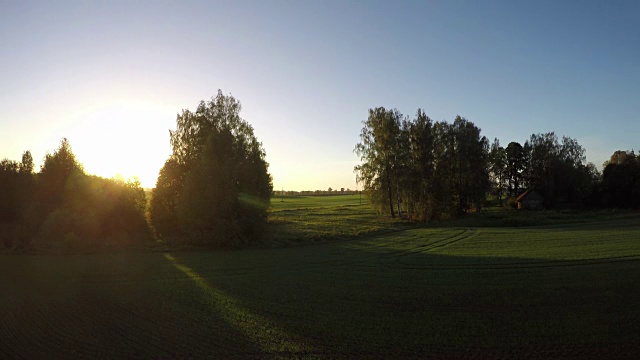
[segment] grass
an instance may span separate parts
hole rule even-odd
[[[563,225],[550,213],[530,213],[544,225],[514,227],[490,226],[497,212],[490,212],[458,222],[438,223],[422,228],[393,222],[378,224],[367,208],[337,196],[331,199],[295,199],[273,207],[271,216],[288,222],[288,227],[280,230],[287,246],[294,236],[284,236],[286,230],[319,235],[324,244],[240,251],[73,255],[0,256],[0,358],[136,357],[157,358],[338,358],[355,357],[378,358],[634,358],[640,342],[640,215],[630,212],[580,216],[573,214]],[[336,229],[334,234],[319,219],[323,216],[337,228],[350,223],[341,217],[346,208],[354,211],[348,216],[361,230]],[[500,213],[501,218],[526,214]],[[300,244],[312,244],[316,240],[301,239]],[[339,242],[342,233],[353,238]],[[485,226],[468,226],[464,221]]]
[[[408,228],[410,224],[397,219],[379,217],[371,207],[365,196],[355,195],[336,195],[334,196],[296,196],[274,197],[271,202],[269,217],[271,240],[268,245],[277,247],[314,244],[349,240],[363,236],[383,233]]]

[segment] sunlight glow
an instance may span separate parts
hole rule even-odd
[[[174,126],[175,120],[175,112],[152,104],[119,102],[100,107],[86,109],[82,112],[76,114],[73,124],[69,126],[68,138],[70,142],[78,160],[83,164],[87,173],[93,174],[108,178],[116,177],[131,178],[135,177],[139,179],[143,187],[149,188],[154,187],[160,169],[171,152],[170,147],[168,130]]]

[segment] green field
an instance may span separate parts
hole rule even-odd
[[[270,223],[270,246],[280,247],[345,241],[367,236],[405,229],[411,226],[398,220],[378,216],[370,206],[366,197],[358,195],[337,195],[335,196],[294,196],[276,197],[272,199],[269,219]]]
[[[284,247],[236,251],[74,255],[6,255],[0,257],[0,358],[137,357],[162,358],[220,357],[344,358],[349,357],[382,358],[636,358],[640,340],[640,214],[628,213],[600,217],[570,215],[570,223],[558,224],[554,214],[530,214],[551,219],[542,226],[516,227],[488,227],[485,222],[499,222],[512,215],[488,212],[466,221],[486,226],[462,226],[465,222],[439,223],[424,228],[376,218],[366,204],[360,206],[356,196],[336,197],[274,199],[271,217],[273,232]]]

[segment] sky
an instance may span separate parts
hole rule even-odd
[[[103,176],[137,176],[145,187],[153,187],[160,168],[170,154],[169,129],[175,128],[176,115],[183,109],[194,109],[200,100],[209,100],[219,89],[242,102],[241,116],[253,125],[256,137],[263,143],[275,190],[308,190],[357,187],[353,167],[360,162],[353,151],[369,108],[384,106],[411,116],[421,107],[432,119],[452,121],[458,114],[475,123],[489,139],[498,138],[504,146],[512,141],[525,142],[531,134],[551,131],[577,139],[587,150],[587,160],[599,166],[615,151],[640,148],[640,2],[634,1],[305,1],[42,1],[0,1],[0,158],[20,160],[23,150],[30,150],[39,166],[47,151],[52,152],[65,136],[87,172]]]

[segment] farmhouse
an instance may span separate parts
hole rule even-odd
[[[544,198],[536,192],[529,189],[524,192],[517,197],[515,201],[517,209],[540,210],[544,209],[543,208],[543,204]]]

